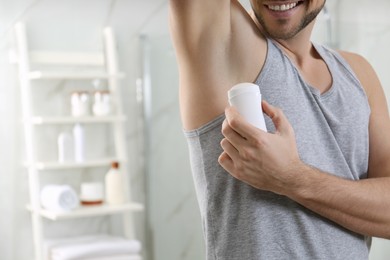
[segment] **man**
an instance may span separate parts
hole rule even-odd
[[[370,236],[390,238],[390,122],[383,90],[375,73],[366,60],[356,54],[334,51],[311,43],[310,38],[316,17],[325,4],[325,0],[251,0],[253,19],[245,11],[237,0],[170,0],[171,14],[171,29],[179,66],[181,115],[189,145],[192,168],[202,217],[208,259],[248,260],[261,259],[269,260],[278,259],[368,259]],[[251,126],[232,108],[228,108],[227,93],[232,86],[242,82],[255,82],[261,90],[268,133]]]

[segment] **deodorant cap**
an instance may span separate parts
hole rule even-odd
[[[232,87],[228,92],[228,98],[231,99],[236,96],[240,94],[247,93],[260,94],[260,90],[258,85],[251,83],[240,83]]]
[[[229,104],[237,109],[238,113],[242,115],[249,123],[262,130],[267,132],[267,130],[262,110],[261,101],[262,99],[259,86],[252,83],[241,83],[232,87],[228,92]]]

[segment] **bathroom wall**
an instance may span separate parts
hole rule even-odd
[[[159,260],[172,259],[177,260],[194,259],[204,259],[204,249],[203,238],[200,231],[201,224],[197,207],[187,155],[187,146],[181,130],[181,125],[178,112],[178,83],[177,66],[174,60],[171,40],[162,27],[168,13],[167,9],[163,8],[149,23],[149,28],[145,32],[148,36],[144,43],[147,47],[146,58],[150,63],[148,74],[151,80],[151,119],[149,164],[148,179],[147,183],[150,188],[148,194],[151,210],[149,225],[154,240],[150,246],[154,254],[154,259]],[[389,32],[389,20],[384,19],[386,8],[389,4],[386,0],[382,0],[374,6],[367,0],[357,2],[352,0],[327,0],[328,13],[320,13],[313,34],[313,41],[333,47],[357,52],[363,55],[372,63],[383,83],[385,89],[390,99],[390,80],[385,72],[390,66],[390,52],[384,46],[390,43]],[[390,258],[390,243],[386,240],[374,239],[370,260],[384,260]],[[381,48],[376,48],[371,45],[376,42],[380,44]],[[240,1],[249,9],[249,1]]]
[[[120,66],[127,75],[122,82],[125,111],[128,116],[127,129],[129,160],[128,169],[132,177],[132,195],[135,200],[146,203],[147,211],[136,215],[137,234],[144,244],[149,260],[193,260],[204,259],[204,248],[198,209],[188,160],[186,143],[181,131],[181,125],[178,112],[177,69],[167,26],[167,0],[82,0],[22,0],[14,1],[0,0],[0,197],[0,236],[4,242],[0,243],[0,260],[31,260],[33,252],[30,215],[24,207],[28,200],[27,174],[22,166],[23,154],[23,144],[20,120],[20,95],[15,74],[15,68],[8,63],[8,50],[13,47],[12,24],[20,19],[27,23],[31,47],[39,49],[84,50],[99,50],[101,46],[101,28],[107,25],[112,26],[117,36]],[[387,47],[390,40],[390,21],[387,17],[387,11],[390,4],[387,0],[377,0],[374,6],[370,0],[327,0],[332,21],[332,42],[328,37],[328,17],[321,14],[314,32],[314,40],[362,54],[372,63],[382,81],[386,93],[390,98],[390,74],[386,72],[390,66],[390,52]],[[138,118],[144,111],[137,102],[136,79],[140,77],[145,63],[144,54],[149,62],[146,66],[152,90],[151,96],[152,106],[149,115],[149,137],[146,158],[149,164],[143,169],[144,149],[142,123]],[[50,235],[55,236],[59,233],[87,233],[110,229],[105,218],[78,222],[70,221],[62,224],[46,221]],[[370,260],[384,260],[390,258],[389,241],[375,239]],[[64,91],[69,82],[53,82],[57,92]],[[63,176],[63,180],[76,183],[83,175],[78,173],[76,179]],[[57,105],[46,99],[52,109],[58,109]],[[144,40],[140,41],[139,34],[145,35]],[[248,0],[244,0],[244,5],[249,8]],[[47,97],[53,97],[54,93],[47,93]],[[116,225],[113,229],[117,230],[121,227]]]
[[[142,170],[141,150],[142,146],[139,122],[140,109],[136,99],[136,79],[140,73],[140,68],[138,63],[139,35],[155,10],[159,9],[164,0],[108,0],[66,0],[20,0],[16,1],[0,0],[0,151],[0,236],[2,241],[0,245],[0,260],[31,260],[33,255],[32,235],[30,213],[24,208],[28,201],[27,171],[21,166],[24,158],[20,95],[15,66],[9,64],[8,53],[14,47],[13,24],[17,21],[25,21],[31,49],[70,51],[96,51],[102,49],[102,28],[110,25],[116,34],[120,69],[126,73],[126,78],[121,81],[124,110],[128,117],[127,126],[128,170],[131,175],[132,187],[131,185],[132,196],[135,201],[145,202],[145,185]],[[64,235],[89,234],[95,232],[120,232],[121,226],[116,223],[111,227],[107,218],[84,219],[60,222],[44,221],[46,235],[53,237]],[[41,95],[41,107],[38,103],[36,108],[45,107],[47,112],[62,111],[65,100],[54,99],[59,94],[66,94],[71,88],[76,86],[74,81],[52,81],[44,83],[41,89],[34,89],[32,93]],[[71,183],[77,191],[79,181],[86,181],[93,177],[92,170],[75,172],[45,173],[42,178],[47,181]],[[55,147],[51,143],[56,138],[55,130],[44,129],[46,136],[41,138],[42,156],[52,159],[56,157]],[[136,213],[137,237],[144,241],[144,213]],[[105,138],[105,130],[99,134],[99,130],[95,129],[88,133]],[[96,169],[97,175],[101,177],[108,169]],[[92,83],[88,81],[84,81],[85,87]]]
[[[147,53],[150,58],[150,69],[152,93],[151,98],[152,107],[150,117],[150,147],[148,155],[148,163],[150,167],[148,173],[148,192],[150,212],[149,216],[152,239],[150,249],[155,259],[178,259],[182,260],[203,259],[205,254],[203,246],[203,240],[200,217],[190,170],[188,154],[186,147],[186,141],[183,136],[179,114],[178,97],[178,77],[175,57],[169,36],[165,35],[153,35],[144,39],[144,43],[147,47]]]

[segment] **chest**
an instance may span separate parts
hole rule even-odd
[[[321,59],[314,59],[304,66],[301,67],[297,67],[297,71],[298,71],[305,82],[309,85],[318,90],[319,93],[322,94],[328,91],[332,87],[333,81],[331,73],[328,68],[325,62]]]
[[[302,76],[297,72],[295,68],[286,64],[273,66],[268,70],[267,74],[261,77],[258,83],[263,98],[273,105],[282,109],[295,131],[297,146],[302,160],[324,171],[335,173],[341,177],[352,179],[360,179],[366,174],[368,162],[368,125],[370,112],[366,96],[358,82],[345,71],[339,71],[337,76],[333,76],[332,86],[322,94],[317,88],[310,86]],[[266,117],[267,130],[274,131],[273,121]],[[274,76],[281,73],[285,75],[284,79]]]

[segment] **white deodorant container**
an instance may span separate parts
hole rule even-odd
[[[256,127],[263,130],[263,131],[267,131],[265,123],[264,116],[262,110],[261,99],[261,95],[260,90],[258,86],[252,83],[241,83],[232,87],[228,92],[229,104],[237,109],[240,114],[250,123]]]

